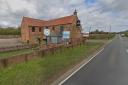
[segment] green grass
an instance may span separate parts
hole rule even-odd
[[[34,51],[31,49],[21,49],[23,50],[10,51],[4,52],[0,52],[0,58],[5,58],[14,56],[24,54],[29,53]]]
[[[72,65],[77,63],[85,58],[94,51],[94,49],[101,47],[102,44],[103,46],[103,43],[90,43],[90,44],[79,46],[72,49],[73,48],[67,49],[63,49],[62,52],[57,52],[56,54],[52,55],[50,54],[43,58],[41,58],[24,63],[11,66],[11,67],[3,69],[0,70],[0,85],[43,85],[49,85],[46,82],[46,80],[51,79],[51,78],[59,73],[64,70],[72,66]]]
[[[20,31],[20,27],[16,28],[0,28],[0,35],[20,35],[21,34]]]

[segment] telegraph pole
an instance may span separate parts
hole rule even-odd
[[[111,25],[110,25],[108,34],[108,38],[109,40],[109,35],[111,38],[110,34],[111,36]]]
[[[90,25],[89,31],[89,35],[88,40],[90,38],[90,34],[91,30],[92,27]]]
[[[111,26],[110,24],[109,34],[111,31]]]
[[[89,35],[90,35],[91,29],[92,27],[90,25],[89,31]]]

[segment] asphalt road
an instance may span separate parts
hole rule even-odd
[[[128,85],[128,38],[120,37],[122,36],[117,35],[110,44],[107,45],[103,51],[94,58],[87,64],[81,69],[66,81],[61,85]]]
[[[20,38],[12,38],[8,39],[0,39],[0,48],[3,47],[8,47],[13,46],[22,45],[21,40],[20,42]]]

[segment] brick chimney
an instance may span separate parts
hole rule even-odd
[[[77,10],[75,10],[73,14],[77,16]]]

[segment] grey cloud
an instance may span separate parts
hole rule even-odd
[[[20,25],[22,17],[23,16],[27,16],[35,18],[44,19],[51,19],[60,17],[70,15],[73,13],[74,9],[77,9],[78,11],[78,16],[80,19],[82,23],[83,29],[86,29],[84,30],[88,31],[88,27],[92,25],[97,25],[97,26],[101,25],[102,26],[106,26],[113,25],[113,31],[119,31],[123,29],[125,28],[120,29],[122,28],[120,27],[116,27],[116,25],[121,24],[127,24],[128,22],[127,17],[128,19],[128,8],[127,3],[128,1],[124,0],[97,0],[97,2],[92,5],[90,6],[92,7],[87,7],[84,0],[21,0],[11,0],[13,3],[13,1],[24,2],[21,6],[19,3],[19,9],[15,9],[13,5],[10,5],[9,0],[4,0],[0,0],[0,25],[3,26],[16,26]],[[23,5],[25,2],[25,6]],[[98,29],[102,29],[104,28],[100,28]],[[95,29],[94,27],[93,29]],[[29,5],[26,5],[27,4]]]
[[[118,11],[119,12],[124,11],[128,11],[128,5],[127,7],[128,0],[98,0],[96,1],[100,1],[99,2],[102,7],[102,9],[106,11],[106,10],[109,11]]]

